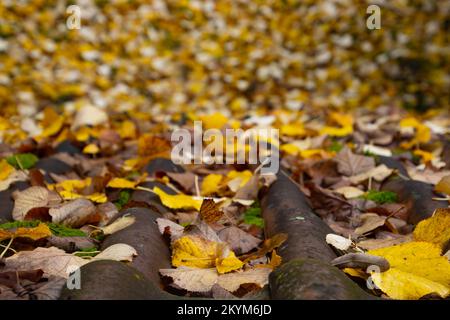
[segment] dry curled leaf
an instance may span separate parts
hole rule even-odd
[[[12,213],[14,220],[25,220],[27,214],[30,210],[34,208],[47,207],[53,207],[61,202],[61,198],[55,193],[50,191],[43,187],[38,186],[34,186],[29,188],[22,191],[17,191],[12,195],[15,201],[14,206],[13,213]]]
[[[99,222],[100,216],[96,214],[96,209],[92,202],[86,199],[77,199],[49,209],[49,213],[54,223],[58,223],[72,227],[80,227],[86,224]]]

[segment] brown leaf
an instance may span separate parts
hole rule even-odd
[[[191,191],[194,189],[195,185],[195,176],[193,173],[189,172],[180,173],[172,172],[166,172],[167,176],[174,181],[184,189],[184,191]]]
[[[12,213],[14,220],[25,220],[27,214],[30,210],[34,208],[47,207],[51,207],[56,205],[61,202],[60,196],[56,193],[50,191],[43,187],[38,186],[34,186],[29,188],[22,191],[17,191],[13,193],[13,197],[15,201],[14,208]]]
[[[262,241],[237,227],[232,226],[223,229],[218,232],[218,235],[221,240],[229,244],[231,249],[238,255],[246,253],[258,247]]]
[[[49,211],[50,217],[51,215],[53,223],[60,223],[72,227],[80,227],[85,224],[98,222],[100,220],[100,216],[96,213],[96,209],[92,202],[86,199],[81,198],[63,204],[57,207],[51,208]]]
[[[288,235],[284,233],[280,233],[275,235],[271,238],[264,240],[263,245],[261,248],[254,253],[251,253],[240,257],[241,261],[248,262],[252,260],[257,259],[264,256],[280,246],[287,240],[288,236]]]
[[[346,147],[340,151],[334,159],[338,164],[337,168],[339,172],[347,176],[352,176],[360,174],[369,170],[375,167],[375,160],[371,157],[363,156],[354,154],[350,149]]]
[[[202,219],[207,223],[213,223],[218,221],[223,215],[224,214],[222,210],[220,210],[220,203],[216,203],[214,200],[210,199],[204,199],[201,206],[199,214]]]
[[[361,215],[360,216],[360,217],[362,221],[362,225],[355,229],[355,234],[360,235],[362,235],[372,231],[384,225],[386,221],[386,217],[382,217],[375,213],[366,213]]]

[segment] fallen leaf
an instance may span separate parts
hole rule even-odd
[[[262,240],[259,239],[246,232],[239,228],[234,226],[230,226],[219,231],[218,235],[221,240],[227,243],[234,252],[239,255],[244,254],[258,247]]]
[[[213,194],[217,192],[220,186],[220,182],[222,181],[223,177],[222,175],[218,174],[208,174],[203,180],[201,186],[201,193],[203,196],[207,196]]]
[[[360,174],[349,178],[352,183],[357,184],[369,179],[369,178],[373,178],[375,180],[379,182],[381,182],[388,177],[393,173],[393,169],[388,168],[386,165],[382,164],[374,168],[370,169],[366,172]]]
[[[172,243],[172,265],[177,267],[184,266],[189,267],[206,268],[217,267],[218,272],[223,273],[242,268],[243,264],[240,260],[236,258],[234,254],[231,250],[227,250],[223,243],[214,242],[197,236],[184,236]]]
[[[107,187],[111,188],[122,189],[134,189],[140,182],[141,181],[136,182],[134,181],[130,181],[126,179],[120,178],[113,178],[108,182]]]
[[[362,225],[355,229],[355,234],[360,235],[362,235],[370,232],[384,225],[386,221],[386,217],[382,217],[377,214],[373,213],[366,213],[360,215]]]
[[[52,218],[52,222],[61,224],[72,227],[80,227],[86,224],[91,223],[95,223],[99,221],[100,217],[96,213],[96,209],[92,202],[86,199],[81,198],[60,205],[52,208],[49,211],[49,213]]]
[[[423,241],[435,244],[443,249],[450,240],[450,208],[438,208],[431,217],[426,219],[419,222],[415,229],[413,234],[415,241]]]
[[[340,250],[345,251],[349,249],[352,245],[352,241],[350,239],[334,234],[327,234],[326,237],[326,242],[336,248]]]
[[[385,272],[376,272],[371,275],[373,281],[381,290],[394,299],[418,299],[428,294],[436,293],[443,298],[447,297],[450,293],[450,263],[446,257],[441,256],[441,248],[435,244],[424,242],[411,242],[389,247],[367,251],[370,254],[380,256],[385,258],[389,261],[391,268]]]
[[[343,187],[333,190],[336,192],[341,194],[347,199],[357,198],[363,195],[364,193],[365,192],[355,187],[349,186],[345,186],[347,187]]]
[[[287,234],[283,233],[279,233],[268,239],[264,240],[262,247],[255,252],[240,257],[244,262],[248,262],[259,258],[262,257],[271,252],[275,249],[279,247],[287,240],[288,236]]]
[[[161,234],[168,234],[170,237],[172,242],[182,236],[185,228],[182,226],[170,220],[162,218],[157,218],[156,221],[158,225],[159,230]]]
[[[241,285],[246,284],[257,284],[261,288],[268,284],[269,273],[273,272],[271,268],[254,268],[248,270],[235,272],[226,274],[219,277],[217,283],[222,287],[230,292],[234,292],[238,290]]]
[[[34,208],[47,207],[51,207],[57,205],[61,202],[61,198],[56,194],[50,191],[43,187],[38,186],[34,186],[21,191],[17,191],[13,193],[13,197],[15,201],[12,215],[14,220],[25,220],[27,214],[30,210]]]
[[[437,192],[445,193],[444,194],[450,195],[450,175],[446,175],[448,176],[441,177],[443,178],[436,184],[435,189]]]
[[[40,223],[37,227],[29,228],[25,228],[23,227],[19,228],[15,231],[11,231],[3,229],[0,229],[0,241],[6,240],[12,238],[28,238],[34,241],[52,236],[52,233],[48,226],[44,223]]]
[[[89,105],[85,105],[78,110],[76,114],[72,125],[72,129],[76,129],[83,126],[95,126],[104,123],[108,121],[108,117],[107,113],[103,110],[99,108]]]
[[[0,181],[3,181],[7,179],[15,170],[15,168],[11,165],[4,159],[3,158],[0,162]]]
[[[93,258],[92,260],[105,260],[126,261],[132,261],[134,257],[138,255],[137,251],[131,246],[123,243],[118,243],[110,246],[105,249]]]
[[[338,165],[338,171],[343,174],[347,176],[354,176],[365,172],[375,167],[375,162],[373,158],[354,154],[350,149],[346,147],[340,151],[334,159]]]
[[[216,222],[221,219],[224,213],[223,212],[220,208],[220,204],[211,199],[204,199],[200,208],[200,212],[199,213],[201,218],[207,223],[212,223]]]
[[[170,195],[166,193],[158,187],[154,187],[153,192],[159,196],[162,203],[167,207],[173,209],[194,209],[199,211],[203,201],[194,198],[194,197],[182,194]]]
[[[101,229],[104,235],[108,235],[113,234],[130,226],[135,223],[136,219],[134,216],[130,215],[124,215],[116,220],[112,223],[104,227],[100,227],[100,231]]]
[[[216,269],[212,268],[207,269],[203,269],[183,267],[180,267],[176,269],[163,269],[159,270],[160,274],[163,276],[172,278],[175,284],[180,287],[191,292],[209,292],[213,286],[217,281],[219,277]]]

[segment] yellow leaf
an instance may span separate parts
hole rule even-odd
[[[0,161],[0,181],[3,181],[7,179],[15,170],[5,159],[4,159]]]
[[[203,123],[202,124],[204,128],[204,129],[208,130],[209,129],[220,129],[228,122],[228,118],[221,113],[216,112],[218,113],[213,113],[215,114],[201,116],[200,119]]]
[[[97,203],[104,203],[108,200],[106,195],[101,193],[96,193],[88,195],[82,195],[72,191],[61,190],[63,191],[59,191],[60,196],[65,200],[73,200],[82,198],[90,200]]]
[[[201,192],[203,196],[206,196],[214,193],[218,191],[220,182],[222,181],[223,176],[219,174],[209,174],[209,175],[205,177],[202,183],[201,188]]]
[[[435,244],[439,246],[443,249],[450,239],[450,208],[439,208],[434,212],[433,216],[420,222],[416,227],[413,234],[416,241],[423,241]]]
[[[31,228],[18,228],[15,232],[7,231],[9,230],[0,229],[0,241],[1,241],[12,238],[17,238],[19,237],[24,238],[28,238],[35,241],[44,238],[51,236],[52,234],[49,228],[46,224],[42,223],[40,223],[37,227]]]
[[[194,199],[194,197],[182,194],[170,195],[166,193],[158,187],[154,187],[153,192],[157,194],[160,198],[161,202],[167,207],[174,209],[194,209],[199,211],[203,200]]]
[[[445,194],[450,195],[450,175],[444,177],[436,184],[435,189],[438,192],[440,192]]]
[[[319,133],[322,135],[326,135],[340,137],[346,136],[352,133],[353,133],[353,128],[352,126],[338,127],[324,126],[320,131]]]
[[[90,144],[88,145],[83,149],[83,153],[88,154],[96,154],[100,151],[99,147],[95,144]]]
[[[290,144],[289,143],[281,145],[280,150],[288,154],[296,156],[297,155],[298,155],[301,150],[299,147],[293,144]]]
[[[90,138],[92,130],[88,127],[84,126],[85,127],[82,127],[75,132],[75,136],[76,140],[81,142],[85,142]]]
[[[195,236],[184,236],[174,242],[172,246],[172,265],[176,267],[184,266],[188,267],[207,268],[214,267],[218,249],[216,242],[211,241]]]
[[[47,225],[43,223],[40,223],[37,227],[31,228],[18,228],[15,233],[13,237],[24,237],[29,238],[33,240],[37,240],[48,237],[52,235],[51,231]]]
[[[243,267],[244,263],[236,257],[233,251],[229,251],[228,255],[224,258],[216,258],[215,262],[218,273],[223,274],[232,271],[240,269]]]
[[[60,131],[64,124],[65,119],[64,118],[63,116],[59,116],[51,122],[50,123],[49,125],[44,127],[44,129],[40,135],[40,137],[48,137],[52,136],[56,134]]]
[[[119,134],[122,139],[128,139],[126,138],[132,139],[136,138],[136,127],[134,123],[131,121],[127,120],[122,122],[120,127],[118,131]]]
[[[332,112],[330,115],[330,119],[337,123],[338,124],[343,127],[352,127],[354,122],[353,117],[352,115],[348,114],[343,114],[336,112]]]
[[[417,149],[418,150],[414,150],[413,154],[417,156],[421,157],[422,161],[425,163],[427,163],[434,159],[434,155],[432,153],[425,151]]]
[[[216,267],[219,273],[224,273],[239,269],[244,265],[242,261],[236,258],[235,253],[225,247],[223,243],[214,242],[197,236],[184,236],[174,242],[172,248],[172,262],[173,266],[178,267],[182,266],[186,267],[207,268]]]
[[[280,131],[282,135],[287,136],[294,137],[298,136],[302,136],[306,134],[306,132],[302,125],[300,124],[288,124],[282,126]]]
[[[126,179],[120,178],[114,178],[108,182],[107,187],[121,189],[133,189],[141,182],[130,181]]]
[[[251,171],[247,170],[241,171],[237,171],[233,170],[228,173],[227,176],[230,180],[239,179],[240,179],[239,187],[241,187],[245,185],[253,175]]]
[[[435,244],[424,242],[410,242],[394,246],[367,251],[366,253],[386,258],[390,264],[390,269],[381,273],[372,273],[372,281],[384,292],[392,298],[397,299],[418,299],[427,294],[436,293],[445,299],[450,293],[450,263],[446,257],[441,256],[441,248]]]
[[[70,191],[80,190],[85,188],[91,185],[92,181],[92,179],[91,178],[87,178],[83,180],[65,180],[59,183],[51,185],[48,185],[49,189],[59,191],[59,190]]]
[[[400,127],[405,128],[410,127],[415,129],[415,135],[413,139],[411,141],[402,143],[401,147],[408,149],[420,144],[429,142],[431,138],[431,130],[425,125],[424,125],[416,119],[412,117],[411,117],[403,119],[400,123]]]

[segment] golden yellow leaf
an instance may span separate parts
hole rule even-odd
[[[203,201],[190,196],[184,194],[170,195],[166,193],[158,187],[154,187],[153,192],[157,194],[160,198],[161,202],[167,207],[174,209],[194,209],[198,211],[200,210],[201,205]]]
[[[431,161],[435,158],[433,154],[430,152],[429,152],[422,150],[416,149],[418,150],[414,150],[413,154],[420,157],[424,163],[427,163]]]
[[[4,181],[5,180],[13,173],[15,169],[4,159],[3,158],[0,162],[0,181]]]
[[[204,197],[205,196],[212,194],[218,191],[220,184],[222,180],[223,176],[219,174],[210,174],[204,178],[201,187],[201,193]]]
[[[346,136],[352,133],[353,133],[353,128],[352,126],[338,127],[324,126],[320,131],[319,133],[322,135],[326,135],[340,137]]]
[[[203,125],[204,129],[208,130],[209,129],[220,129],[228,122],[228,118],[221,113],[216,112],[218,113],[213,113],[215,114],[201,116],[200,119],[203,123]]]
[[[222,274],[236,270],[240,269],[243,267],[244,263],[236,257],[233,251],[229,250],[224,250],[228,253],[225,258],[216,258],[215,262],[218,273]]]
[[[122,122],[120,127],[118,131],[119,134],[122,139],[132,139],[136,138],[136,127],[135,125],[132,121],[128,120],[127,120]]]
[[[214,267],[217,256],[218,247],[216,242],[211,241],[195,236],[184,236],[174,242],[172,246],[172,265],[176,267],[184,266],[188,267],[207,268]]]
[[[444,193],[445,194],[450,195],[450,175],[448,175],[444,177],[436,184],[435,189],[438,192]]]
[[[431,138],[431,130],[425,125],[420,122],[415,118],[411,117],[403,119],[400,123],[400,128],[405,128],[410,127],[415,129],[415,135],[413,139],[411,141],[402,143],[401,147],[408,149],[420,144],[429,142]]]
[[[242,268],[243,262],[236,258],[234,252],[225,247],[223,243],[214,242],[197,236],[184,236],[174,242],[172,246],[172,264],[177,267],[183,266],[185,267],[208,268],[216,267],[219,273],[225,273]]]
[[[133,189],[137,186],[136,185],[140,183],[140,181],[134,182],[136,181],[130,181],[126,179],[122,178],[113,178],[108,182],[107,187],[111,188],[122,189]]]
[[[64,125],[65,119],[63,116],[57,116],[56,118],[47,125],[44,128],[44,129],[40,135],[40,137],[49,137],[54,135],[58,133]]]
[[[390,264],[390,269],[381,273],[372,273],[372,280],[380,289],[392,298],[397,299],[418,299],[427,294],[436,293],[443,297],[447,297],[450,293],[450,263],[446,257],[441,256],[441,248],[435,244],[415,241],[395,246],[371,250],[366,253],[386,258]]]
[[[280,131],[281,135],[293,137],[299,136],[303,136],[307,133],[306,132],[302,124],[289,124],[281,126]]]
[[[434,212],[433,216],[420,222],[416,227],[413,234],[416,241],[423,241],[436,244],[443,249],[450,239],[450,208],[439,208]]]
[[[236,191],[239,188],[244,186],[250,179],[253,175],[251,171],[247,170],[242,171],[238,171],[232,170],[227,175],[228,181],[229,179],[228,185],[232,191]],[[233,186],[230,186],[230,182],[232,182]]]
[[[19,228],[14,232],[9,232],[11,231],[1,229],[0,232],[0,241],[6,240],[6,239],[22,237],[23,238],[28,238],[32,240],[37,240],[51,236],[52,234],[49,228],[46,224],[42,223],[40,223],[37,227],[29,228]]]
[[[105,194],[101,193],[95,193],[88,195],[82,195],[72,191],[69,191],[63,190],[58,192],[63,199],[66,200],[73,200],[82,198],[90,200],[97,203],[104,203],[108,201],[107,197]]]
[[[99,147],[95,144],[92,143],[83,148],[83,153],[88,154],[95,154],[99,153],[100,150]]]

